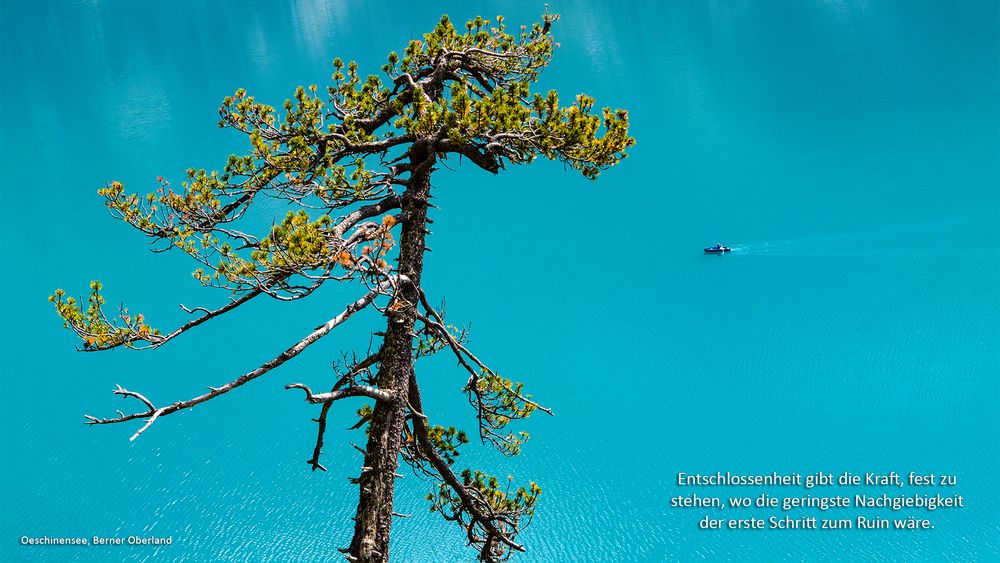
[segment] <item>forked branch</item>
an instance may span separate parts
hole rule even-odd
[[[363,360],[355,362],[338,380],[334,385],[330,393],[320,395],[330,396],[330,400],[316,400],[317,395],[312,394],[311,390],[303,384],[292,384],[286,385],[285,389],[300,388],[306,392],[306,400],[311,403],[323,403],[319,416],[313,421],[317,423],[317,435],[312,457],[306,462],[311,466],[313,471],[319,469],[326,472],[325,467],[320,462],[327,424],[328,413],[334,401],[351,396],[367,396],[378,400],[378,395],[387,394],[376,388],[354,385],[355,379],[358,375],[366,372],[380,360],[380,352],[376,352]],[[347,390],[355,389],[355,393],[349,394],[341,390],[342,386],[352,384]],[[371,390],[377,392],[370,394],[364,393],[360,389]]]

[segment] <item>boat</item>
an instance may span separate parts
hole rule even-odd
[[[721,254],[730,252],[733,248],[725,246],[719,243],[714,246],[704,248],[704,252],[710,254]]]

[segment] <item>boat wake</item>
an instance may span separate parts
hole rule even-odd
[[[831,234],[808,237],[749,242],[731,243],[733,255],[777,255],[844,256],[879,256],[899,253],[897,249],[903,247],[932,253],[938,249],[953,254],[955,250],[943,242],[940,233],[953,231],[961,228],[961,221],[935,221],[926,223],[890,226],[870,231]],[[934,241],[941,241],[937,246]]]

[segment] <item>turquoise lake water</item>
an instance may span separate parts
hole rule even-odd
[[[678,560],[1000,560],[1000,8],[996,2],[692,2],[560,2],[554,32],[561,46],[539,85],[629,109],[638,143],[627,160],[594,183],[547,161],[494,177],[454,162],[439,172],[425,286],[434,301],[446,298],[452,322],[472,322],[472,345],[479,356],[527,385],[557,416],[538,415],[523,425],[533,436],[518,459],[505,459],[471,443],[458,461],[543,486],[537,517],[521,537],[529,550],[519,561]],[[376,315],[361,316],[290,363],[230,395],[159,421],[133,444],[131,426],[85,427],[83,413],[107,416],[128,405],[109,393],[119,383],[162,403],[185,399],[258,366],[358,297],[359,287],[331,287],[297,303],[255,302],[154,352],[77,353],[45,298],[56,286],[83,295],[90,279],[102,279],[111,304],[122,300],[164,329],[185,320],[177,304],[219,306],[226,296],[198,285],[184,255],[150,253],[144,238],[108,216],[94,192],[112,179],[145,193],[159,174],[178,182],[187,167],[219,167],[245,144],[242,135],[215,127],[219,101],[240,87],[277,106],[300,84],[327,83],[332,57],[356,58],[364,71],[376,71],[385,54],[430,29],[444,11],[458,20],[504,13],[512,26],[537,18],[543,3],[216,2],[2,2],[0,205],[0,561],[332,559],[350,541],[360,458],[349,444],[354,405],[335,406],[325,450],[326,474],[308,471],[317,410],[281,387],[292,380],[322,385],[341,351],[366,348]],[[880,472],[955,474],[957,486],[936,491],[965,497],[962,509],[875,511],[879,515],[928,515],[936,527],[926,531],[701,531],[696,523],[709,509],[670,508],[670,497],[713,489],[676,487],[679,473]],[[398,561],[471,560],[458,528],[426,510],[427,482],[409,474],[398,484],[397,511],[414,514],[395,523],[392,553]],[[466,379],[443,355],[421,369],[427,413],[439,422],[473,428],[474,418],[459,389]],[[24,547],[20,536],[171,535],[170,547]],[[727,495],[791,494],[787,487],[716,491]],[[701,249],[720,240],[735,249],[725,257],[704,256]],[[829,488],[793,491],[796,496],[845,493]],[[756,509],[722,514],[783,515],[779,510]],[[826,516],[853,517],[858,510],[831,511]],[[810,508],[792,516],[824,516]]]

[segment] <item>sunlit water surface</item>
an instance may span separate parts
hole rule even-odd
[[[527,385],[557,416],[538,415],[522,427],[534,435],[519,458],[508,460],[470,444],[458,462],[544,486],[537,517],[521,537],[529,550],[520,560],[987,560],[999,558],[1000,471],[1000,197],[998,193],[998,10],[995,2],[761,2],[569,3],[553,6],[564,15],[553,28],[561,47],[539,86],[629,109],[638,143],[627,160],[592,184],[557,164],[541,163],[494,177],[453,161],[434,178],[437,206],[424,284],[434,301],[445,298],[452,322],[473,322],[472,346],[483,359]],[[528,23],[542,5],[450,2],[437,6],[349,2],[2,2],[2,249],[0,561],[331,559],[350,539],[360,458],[348,442],[364,438],[348,431],[356,405],[336,405],[325,451],[326,474],[308,472],[317,409],[281,387],[292,380],[323,386],[340,351],[365,348],[377,316],[362,316],[288,365],[222,399],[159,421],[134,444],[127,441],[134,427],[85,427],[83,413],[107,416],[130,405],[110,395],[117,382],[163,403],[186,398],[256,367],[357,297],[359,287],[332,287],[301,303],[255,303],[150,353],[78,354],[44,298],[57,286],[82,294],[89,280],[101,278],[112,303],[125,302],[165,329],[185,319],[177,304],[216,306],[226,299],[189,278],[194,266],[179,254],[150,254],[143,239],[107,215],[94,191],[114,178],[145,192],[158,174],[179,182],[186,167],[218,167],[244,144],[239,134],[215,129],[219,100],[241,87],[278,106],[297,84],[325,83],[333,56],[358,59],[363,70],[376,70],[386,54],[429,29],[443,11],[457,18],[505,13],[511,26]],[[677,472],[880,472],[955,473],[967,507],[931,513],[936,529],[927,532],[698,531],[702,510],[669,508]],[[427,481],[411,475],[400,481],[397,510],[414,515],[396,522],[392,550],[398,560],[470,560],[459,529],[426,510]],[[421,368],[427,412],[438,422],[473,427],[475,420],[459,390],[466,378],[443,356]],[[171,535],[171,547],[26,548],[17,544],[22,535]],[[720,240],[735,249],[727,256],[705,256],[701,249]]]

